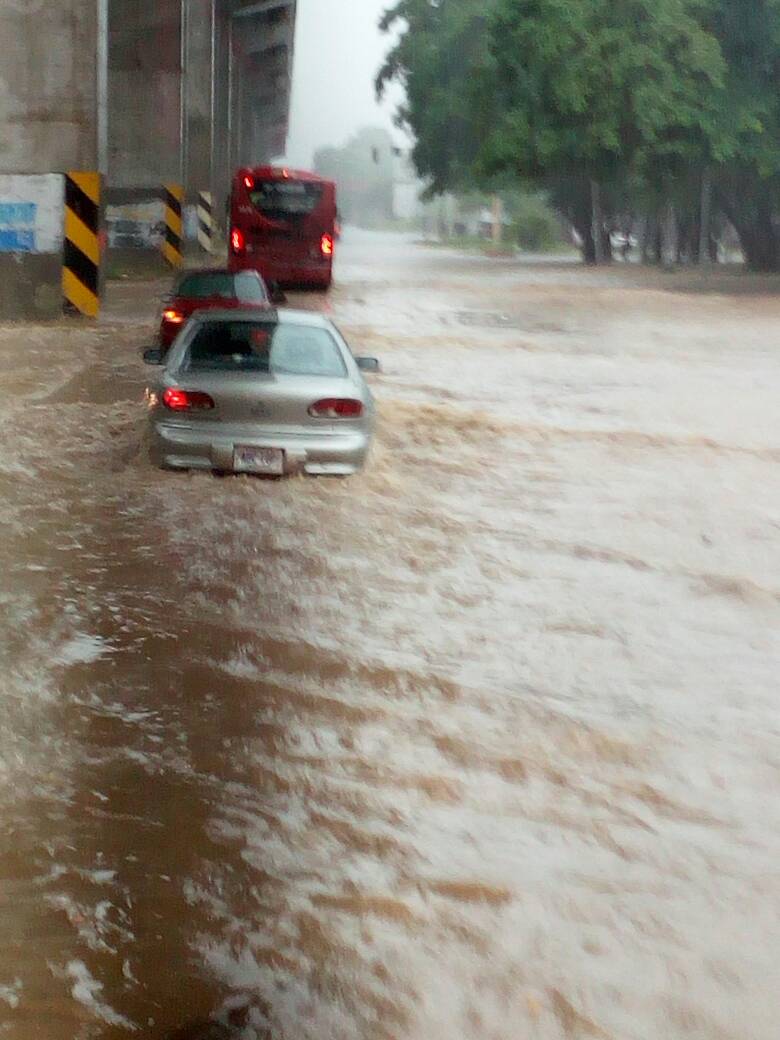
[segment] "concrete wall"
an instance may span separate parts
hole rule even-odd
[[[96,80],[97,0],[4,0],[0,5],[0,172],[47,172],[71,169],[94,169],[97,161]]]
[[[253,165],[270,161],[284,151],[288,124],[296,11],[294,2],[280,2],[252,18],[235,17],[237,54],[240,65],[240,95],[238,103],[235,165]]]
[[[109,148],[108,181],[112,188],[137,188],[157,186],[167,181],[180,181],[182,173],[180,143],[181,133],[182,69],[181,0],[109,0]]]
[[[296,7],[293,0],[281,0],[276,4],[259,5],[251,0],[225,0],[217,5],[215,99],[214,154],[212,188],[216,202],[215,213],[221,224],[225,218],[225,206],[234,172],[240,165],[255,165],[267,162],[284,152],[289,111],[293,45]],[[241,10],[252,10],[252,15],[240,15]]]
[[[56,174],[28,175],[0,174],[0,314],[5,320],[57,318],[62,312],[62,258],[64,223],[64,176]]]
[[[268,160],[271,142],[278,143],[280,126],[286,129],[289,101],[292,45],[295,21],[295,4],[282,2],[247,16],[235,16],[242,5],[223,0],[131,0],[110,0],[110,149],[109,182],[112,187],[139,188],[183,178],[189,196],[209,188],[218,196],[225,194],[236,166]],[[182,63],[187,73],[182,81]]]
[[[214,154],[212,184],[212,191],[215,197],[214,215],[221,226],[225,225],[225,205],[234,168],[231,141],[232,127],[231,104],[231,63],[232,33],[230,12],[227,4],[218,5],[215,45],[215,103]]]
[[[185,112],[185,180],[190,196],[200,190],[211,191],[213,152],[212,117],[217,115],[216,99],[213,95],[214,78],[212,68],[213,57],[212,44],[216,42],[217,20],[216,4],[211,0],[189,0],[185,23],[185,67],[186,73],[184,90]]]
[[[96,53],[97,49],[97,0],[4,0],[0,5],[0,174],[48,174],[77,169],[95,170],[98,150]],[[18,182],[0,175],[0,221],[3,225],[0,237],[0,318],[11,320],[56,318],[62,311],[62,212],[58,213],[59,240],[45,240],[35,232],[15,239],[9,215],[18,201],[32,207],[39,203],[33,185],[39,178],[23,178]]]
[[[261,4],[241,0],[108,0],[109,52],[109,120],[108,184],[118,188],[145,188],[184,178],[190,191],[224,187],[235,167],[243,161],[260,162],[271,158],[286,130],[296,5],[290,0]],[[0,172],[30,172],[97,167],[97,0],[0,0]]]
[[[190,203],[203,189],[213,192],[217,221],[225,223],[225,205],[234,171],[240,164],[266,162],[283,152],[287,129],[296,6],[293,0],[108,0],[108,82],[105,201],[111,205],[113,222],[137,222],[136,207],[157,198],[165,181],[184,181]],[[0,0],[0,172],[41,172],[98,168],[98,0]]]
[[[290,52],[287,45],[281,44],[263,53],[253,53],[245,58],[243,69],[244,84],[241,145],[243,154],[241,162],[258,162],[270,160],[284,149],[278,149],[278,132],[281,128],[286,133],[289,104],[289,84]]]

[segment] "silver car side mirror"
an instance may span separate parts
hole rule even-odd
[[[381,366],[378,358],[364,356],[355,358],[356,363],[361,371],[373,373],[377,373],[381,372]]]
[[[143,356],[143,361],[149,365],[163,365],[164,358],[162,350],[158,348],[151,348],[144,351]]]

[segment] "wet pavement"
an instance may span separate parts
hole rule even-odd
[[[382,421],[371,467],[357,479],[268,481],[155,472],[144,457],[141,348],[150,342],[158,285],[116,284],[101,327],[0,327],[2,446],[0,476],[0,1035],[16,1040],[271,1038],[275,1040],[671,1040],[775,1040],[780,988],[780,549],[780,422],[777,417],[779,297],[749,279],[586,271],[571,263],[484,260],[415,245],[405,238],[348,232],[332,296],[293,300],[331,313],[357,351],[381,356],[385,373],[373,379]]]

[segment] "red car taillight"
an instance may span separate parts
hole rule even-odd
[[[323,399],[311,405],[308,411],[312,417],[333,419],[348,418],[359,418],[363,413],[363,402],[353,399]]]
[[[329,257],[333,256],[334,248],[334,240],[332,236],[328,234],[323,234],[321,241],[321,251],[323,256]]]
[[[230,235],[231,248],[234,254],[240,254],[244,252],[246,243],[245,235],[239,228],[233,228]]]
[[[182,324],[185,319],[185,315],[179,311],[171,308],[163,311],[163,320],[169,324]]]
[[[169,387],[162,393],[162,404],[170,410],[179,412],[188,411],[213,410],[215,406],[213,399],[206,393],[198,391],[190,391]]]

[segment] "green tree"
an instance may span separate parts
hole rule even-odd
[[[389,81],[397,80],[405,86],[406,100],[397,113],[397,123],[411,133],[415,142],[412,157],[419,174],[429,182],[431,195],[474,186],[473,164],[485,140],[494,117],[488,70],[491,60],[488,48],[488,23],[494,0],[401,0],[385,12],[380,25],[384,32],[402,25],[403,30],[377,76],[376,87],[380,97]],[[490,187],[485,177],[480,187]]]
[[[530,181],[543,188],[582,235],[587,259],[596,258],[598,243],[590,232],[612,214],[642,211],[656,240],[666,225],[678,229],[679,255],[694,259],[707,244],[707,230],[700,218],[714,202],[716,224],[722,211],[737,230],[748,264],[757,269],[780,269],[780,238],[775,226],[780,193],[780,0],[401,0],[384,15],[384,28],[402,26],[401,34],[377,80],[379,91],[391,78],[403,82],[408,96],[398,118],[416,137],[414,161],[434,192],[476,184],[483,188],[503,182]]]
[[[700,21],[707,0],[499,0],[489,27],[497,107],[501,114],[480,157],[484,169],[510,171],[560,186],[555,193],[582,236],[587,239],[593,212],[584,203],[586,181],[598,189],[602,208],[610,209],[630,181],[671,194],[676,180],[693,165],[705,164],[717,125],[717,98],[726,72],[718,43]]]
[[[778,270],[780,266],[780,241],[775,225],[780,189],[780,0],[716,0],[707,25],[719,41],[727,69],[720,110],[721,136],[713,150],[715,162],[712,174],[717,201],[736,229],[749,266],[759,270]]]
[[[408,94],[398,120],[415,135],[414,161],[435,192],[477,183],[483,186],[530,181],[548,190],[551,198],[581,234],[587,259],[595,259],[598,247],[593,237],[595,184],[604,213],[609,214],[629,177],[645,176],[672,182],[676,172],[706,154],[706,131],[702,128],[711,96],[724,72],[717,43],[694,18],[704,0],[440,0],[402,0],[387,12],[381,25],[385,30],[404,22],[405,28],[376,81],[380,93],[388,80],[399,79]]]

